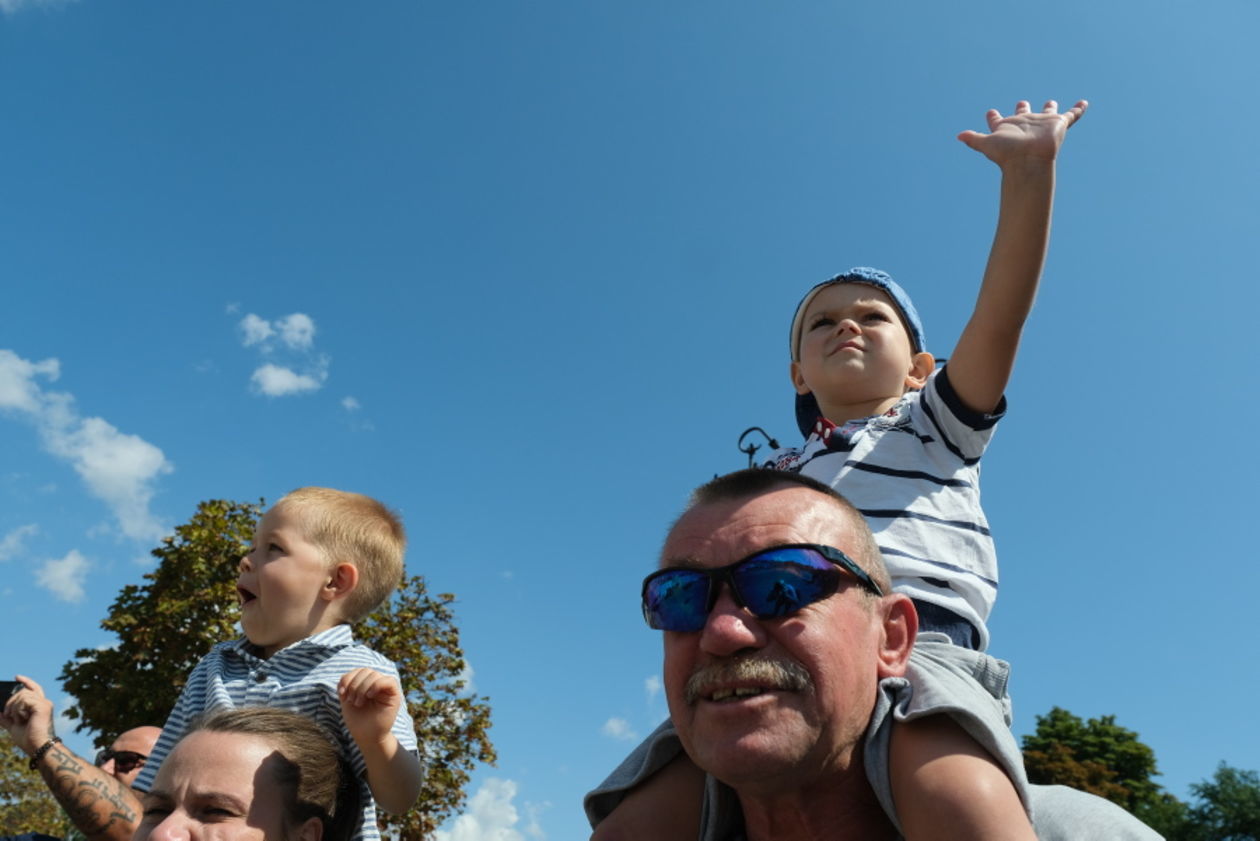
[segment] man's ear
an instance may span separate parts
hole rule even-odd
[[[797,393],[802,395],[810,393],[811,389],[805,384],[801,371],[801,367],[799,361],[793,360],[790,364],[790,377]]]
[[[900,593],[894,593],[882,598],[880,607],[883,633],[878,656],[878,677],[903,676],[918,632],[918,620],[917,613],[910,598]]]
[[[348,594],[357,586],[359,575],[357,567],[353,564],[344,562],[338,564],[330,571],[328,579],[321,592],[321,597],[328,602]]]
[[[916,353],[912,356],[910,369],[907,374],[905,384],[907,389],[916,390],[923,388],[928,378],[935,368],[935,360],[931,353],[925,351]]]

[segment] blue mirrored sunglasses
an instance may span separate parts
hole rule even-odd
[[[829,597],[839,589],[845,571],[856,578],[859,584],[875,595],[882,595],[882,591],[866,572],[844,553],[832,547],[814,544],[792,544],[765,549],[727,566],[715,568],[671,567],[658,570],[644,580],[642,591],[642,610],[649,627],[660,630],[692,632],[702,630],[725,582],[730,588],[734,601],[761,620],[790,616],[810,604]]]

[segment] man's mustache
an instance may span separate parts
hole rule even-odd
[[[687,704],[692,705],[711,692],[713,688],[740,682],[752,682],[761,687],[800,692],[812,686],[812,678],[806,669],[795,661],[753,657],[738,657],[711,663],[695,671],[688,679],[684,688],[684,697]]]

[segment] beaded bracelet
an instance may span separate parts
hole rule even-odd
[[[45,743],[30,757],[29,766],[31,770],[36,770],[38,763],[49,750],[56,744],[63,742],[60,738],[54,735]]]

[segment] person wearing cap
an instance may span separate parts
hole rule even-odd
[[[68,748],[53,731],[53,702],[46,697],[40,685],[32,679],[18,675],[17,680],[21,687],[8,698],[0,709],[0,723],[8,732],[15,746],[28,756],[30,768],[41,775],[53,796],[65,811],[74,828],[66,837],[68,841],[110,837],[110,832],[118,827],[102,824],[100,818],[91,807],[97,799],[111,799],[111,786],[97,783],[115,780],[125,786],[130,787],[145,764],[161,731],[157,726],[139,726],[121,733],[108,748],[98,752],[94,762],[80,757]],[[122,824],[139,817],[130,803],[114,803],[108,822]],[[35,832],[11,837],[16,841],[56,841],[49,836]],[[0,841],[7,841],[11,836],[0,836]]]
[[[1009,724],[1008,665],[985,654],[988,616],[996,596],[998,577],[992,539],[979,500],[979,461],[1005,408],[1004,392],[1044,263],[1053,195],[1055,159],[1069,127],[1086,112],[1084,100],[1063,113],[1052,100],[1037,113],[1021,101],[1010,116],[988,111],[990,133],[964,132],[958,138],[999,165],[1003,174],[998,227],[975,310],[947,364],[938,370],[912,299],[886,272],[858,267],[814,286],[799,303],[790,328],[791,379],[797,394],[797,419],[804,445],[775,452],[764,467],[803,474],[841,491],[868,520],[890,572],[893,589],[912,598],[921,629],[898,701],[886,758],[867,767],[885,775],[896,806],[890,815],[905,839],[1033,841],[1026,776]],[[585,801],[597,841],[626,837],[694,838],[703,777],[680,753],[669,725],[659,730]]]
[[[678,738],[691,761],[709,773],[698,837],[703,841],[889,841],[897,837],[889,778],[878,770],[905,680],[918,620],[910,597],[893,591],[877,545],[862,516],[833,488],[797,473],[748,469],[715,478],[696,489],[665,537],[657,567],[645,577],[640,594],[644,618],[663,635],[663,686]],[[1116,804],[1063,786],[1029,786],[1039,841],[1157,841],[1158,835]],[[941,826],[938,834],[947,836],[954,827]]]

